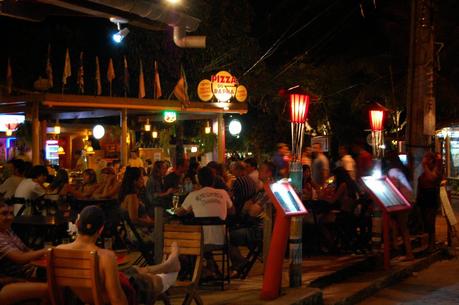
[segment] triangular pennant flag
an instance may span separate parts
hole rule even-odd
[[[109,82],[109,88],[110,96],[112,96],[112,82],[115,78],[115,72],[113,64],[113,61],[110,57],[107,72],[107,78]]]
[[[53,86],[53,71],[51,61],[51,45],[48,46],[48,51],[46,69],[46,73],[48,81],[49,87],[52,88]]]
[[[80,61],[78,71],[77,84],[79,89],[79,93],[84,94],[84,74],[83,57],[83,52],[81,52],[80,55]]]
[[[160,80],[159,74],[157,61],[155,61],[154,64],[155,71],[154,74],[154,98],[157,99],[161,97],[162,96],[162,92]]]
[[[70,59],[69,50],[67,47],[66,52],[65,63],[64,68],[62,80],[63,85],[65,86],[67,83],[67,79],[72,75],[71,72],[71,66]]]
[[[138,97],[140,98],[144,98],[145,96],[145,86],[144,77],[142,61],[140,59],[140,65],[139,82],[139,86]]]
[[[96,57],[96,73],[95,77],[96,83],[96,94],[97,96],[101,95],[102,91],[101,82],[100,68],[99,59],[97,55]]]
[[[180,100],[186,103],[189,101],[188,92],[188,87],[186,79],[186,76],[183,67],[181,67],[181,70],[180,77],[173,91],[174,95]]]
[[[107,78],[109,82],[112,82],[115,78],[115,72],[113,64],[113,61],[111,57],[109,60],[107,72]]]
[[[129,95],[128,94],[129,88],[129,73],[127,61],[126,56],[124,56],[124,68],[123,83],[123,87],[125,96]]]
[[[9,96],[12,92],[13,81],[12,74],[12,70],[10,60],[10,58],[8,58],[7,69],[6,77],[7,89],[7,93]]]

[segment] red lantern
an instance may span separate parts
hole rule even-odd
[[[383,129],[383,123],[384,111],[380,110],[371,110],[369,111],[370,119],[370,123],[372,132],[373,131],[382,131]]]
[[[310,98],[310,96],[306,94],[292,93],[294,94],[290,94],[290,100],[291,118],[291,122],[294,123],[298,123],[302,124],[305,123],[309,108]]]

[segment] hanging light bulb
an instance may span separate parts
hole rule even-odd
[[[211,132],[211,128],[208,120],[207,123],[207,124],[205,128],[205,134],[210,134]]]
[[[56,123],[54,127],[54,133],[56,134],[60,134],[61,132],[61,128],[59,124],[59,120],[56,120]]]
[[[152,138],[156,139],[157,137],[158,139],[158,133],[155,129],[153,132],[152,130]]]
[[[8,128],[9,129],[6,129],[5,133],[7,137],[12,136],[13,131],[12,130]]]
[[[149,132],[151,129],[151,127],[149,119],[147,119],[147,121],[145,125],[144,126],[145,131]]]

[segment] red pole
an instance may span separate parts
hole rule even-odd
[[[387,271],[390,267],[390,233],[390,217],[388,212],[383,211],[383,232],[384,252],[384,267]]]
[[[268,255],[265,266],[262,291],[261,292],[261,299],[266,300],[273,300],[279,296],[282,282],[282,274],[284,257],[285,255],[290,228],[290,218],[285,216],[279,210],[276,215],[275,223]]]

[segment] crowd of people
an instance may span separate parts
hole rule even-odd
[[[30,268],[30,262],[44,255],[46,250],[29,250],[10,229],[14,216],[22,207],[13,208],[6,204],[6,199],[17,198],[32,200],[42,197],[57,201],[70,198],[83,199],[113,199],[129,216],[145,241],[152,241],[155,207],[171,208],[175,216],[216,217],[224,220],[229,230],[229,246],[233,277],[238,277],[249,261],[241,253],[239,247],[262,248],[264,225],[267,208],[273,204],[262,185],[289,176],[289,163],[291,159],[288,146],[281,143],[271,160],[258,164],[255,157],[244,160],[231,160],[225,164],[212,161],[202,167],[198,160],[178,159],[172,168],[168,161],[145,162],[134,154],[126,167],[121,167],[117,161],[109,164],[97,173],[92,169],[83,169],[81,184],[70,183],[67,171],[59,168],[51,180],[47,167],[39,165],[34,166],[21,160],[10,160],[7,165],[9,175],[0,186],[0,193],[3,197],[0,206],[0,257],[1,275],[19,277],[27,280],[36,276],[36,271]],[[372,155],[360,144],[354,144],[350,148],[343,144],[339,148],[339,157],[333,164],[318,143],[314,143],[311,147],[306,147],[302,153],[303,175],[302,199],[306,206],[313,203],[321,205],[314,221],[323,240],[320,250],[326,254],[337,250],[353,251],[359,246],[367,247],[371,239],[362,242],[362,233],[371,234],[371,214],[375,205],[370,203],[359,183],[359,177],[370,175],[373,168]],[[428,233],[430,246],[435,246],[435,218],[438,207],[438,195],[441,178],[441,161],[439,155],[427,153],[422,162],[423,172],[418,181],[418,188],[415,196],[408,178],[407,171],[395,153],[389,151],[384,161],[384,172],[409,202],[413,203],[421,212],[424,232]],[[98,250],[103,268],[99,271],[105,275],[105,297],[114,304],[125,304],[118,277],[110,276],[114,271],[112,252],[97,248],[96,242],[102,232],[104,225],[99,208],[92,206],[81,211],[77,224],[79,234],[74,242],[59,247],[71,249],[83,249]],[[159,267],[135,270],[136,278],[146,279],[157,293],[174,283],[179,266],[176,250],[169,260]],[[204,226],[204,253],[207,275],[211,278],[221,278],[221,274],[212,257],[212,250],[221,246],[226,242],[226,229],[224,225]],[[408,260],[413,258],[408,223],[412,213],[395,213],[394,223],[403,239]],[[177,205],[174,201],[180,196],[184,196],[183,204]],[[305,216],[305,224],[311,222],[310,216]],[[79,297],[85,299],[84,292]]]

